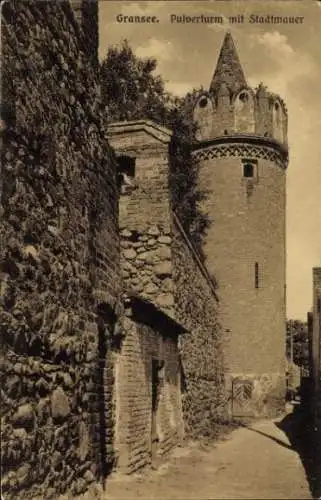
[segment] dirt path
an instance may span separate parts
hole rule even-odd
[[[111,500],[118,499],[189,499],[198,500],[209,499],[312,499],[303,467],[298,454],[292,448],[286,436],[277,426],[277,421],[262,421],[254,424],[249,428],[240,428],[234,431],[226,440],[219,443],[205,448],[194,444],[175,450],[168,463],[156,471],[124,478],[116,476],[109,481],[106,498]]]

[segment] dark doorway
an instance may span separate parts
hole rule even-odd
[[[159,438],[157,430],[157,424],[158,410],[163,378],[162,375],[162,369],[164,366],[164,362],[157,359],[152,359],[152,404],[151,427],[151,453],[152,465],[155,466],[157,465]]]

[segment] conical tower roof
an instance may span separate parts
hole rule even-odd
[[[221,49],[216,67],[210,86],[210,91],[216,93],[224,82],[231,93],[235,93],[247,84],[240,62],[232,36],[230,32],[227,32],[224,39]]]

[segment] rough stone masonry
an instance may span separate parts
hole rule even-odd
[[[110,428],[103,431],[102,420],[108,417],[108,391],[112,391],[106,367],[109,342],[113,332],[113,317],[118,312],[120,289],[119,260],[119,240],[117,224],[118,203],[116,184],[116,165],[105,137],[106,122],[101,106],[97,76],[88,62],[79,28],[69,4],[62,2],[30,2],[7,3],[4,14],[3,35],[4,99],[11,112],[12,123],[3,134],[2,162],[1,237],[1,322],[2,344],[1,363],[2,461],[2,492],[5,498],[56,498],[67,490],[75,496],[84,492],[100,478],[110,459],[111,450],[105,445],[112,437]]]

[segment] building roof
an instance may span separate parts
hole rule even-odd
[[[210,86],[210,91],[217,93],[222,85],[228,89],[232,93],[238,92],[242,87],[246,87],[247,83],[244,74],[236,49],[231,33],[227,31],[223,42],[214,74]]]

